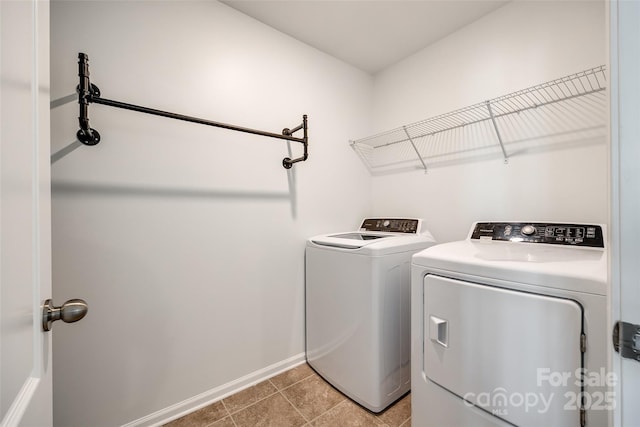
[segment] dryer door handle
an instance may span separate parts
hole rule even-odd
[[[446,348],[448,347],[448,321],[434,316],[430,316],[429,319],[430,319],[429,334],[431,340],[437,343]]]

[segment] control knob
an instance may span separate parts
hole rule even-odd
[[[521,232],[523,235],[530,236],[536,233],[536,228],[532,225],[526,225],[522,227]]]

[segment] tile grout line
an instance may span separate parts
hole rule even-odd
[[[315,375],[320,376],[314,372],[312,372],[312,373],[305,377],[281,389],[276,386],[276,385],[272,383],[276,388],[278,391],[282,391],[294,386],[295,385],[302,382]]]
[[[329,411],[327,410],[322,414],[310,420],[300,411],[296,405],[291,402],[283,392],[283,391],[288,389],[314,376],[317,376],[322,379],[314,370],[309,375],[303,378],[296,382],[291,384],[284,388],[280,389],[276,387],[278,391],[285,399],[302,417],[306,422],[303,426],[310,426],[313,421],[318,418],[325,413]],[[332,406],[329,410],[333,408]]]
[[[228,415],[236,427],[238,426],[233,416],[271,397],[279,393],[302,417],[306,421],[305,425],[309,423],[309,421],[298,409],[282,392],[282,391],[287,389],[317,374],[313,372],[305,377],[281,389],[277,386],[269,379],[265,380],[271,384],[275,390],[274,392],[250,404],[245,406],[238,410],[232,412],[228,409],[226,404],[224,403],[224,399],[221,401]]]
[[[236,414],[268,398],[281,391],[289,388],[305,380],[314,375],[318,375],[313,370],[312,373],[305,377],[281,389],[275,384],[270,380],[275,377],[268,378],[261,382],[268,382],[274,387],[275,391],[260,399],[252,403],[232,412],[227,407],[225,403],[224,405],[224,400],[232,396],[228,396],[224,399],[220,400],[227,411],[229,416]],[[257,383],[248,388],[256,386],[261,383]]]
[[[349,398],[345,394],[338,390],[331,384],[324,379],[324,378],[314,371],[313,373],[307,377],[291,385],[290,387],[309,378],[314,375],[319,378],[322,382],[326,384],[342,396],[342,400],[341,400],[331,407],[319,415],[308,421],[309,425],[327,413],[343,403],[349,401]]]
[[[278,388],[268,379],[264,381],[269,381],[273,387],[274,387],[275,391],[269,394],[264,397],[257,400],[237,410],[233,411],[228,410],[230,416],[237,414],[251,407],[266,399],[267,399],[278,393]],[[255,384],[254,386],[251,387],[255,387]],[[226,404],[225,407],[226,409]]]
[[[231,419],[231,421],[235,427],[237,427],[237,425],[233,417],[232,416],[231,412],[228,408],[224,401],[224,399],[221,400],[223,406],[227,412],[227,416]],[[214,424],[212,423],[209,427],[210,427]],[[222,419],[224,419],[223,417]],[[218,421],[220,421],[219,419]]]
[[[324,382],[327,382],[319,375],[314,370],[311,374],[288,386],[278,390],[285,400],[290,403],[295,410],[301,415],[306,422],[303,426],[305,425],[309,425],[316,420],[342,403],[346,401],[347,398],[340,392],[339,392],[343,397],[343,399],[335,405],[331,407],[325,411],[321,414],[311,419],[307,419],[307,417],[300,411],[296,405],[287,398],[283,391],[288,389],[314,376],[316,376]],[[331,384],[330,386],[335,389]]]
[[[347,398],[345,397],[344,399],[339,402],[335,405],[330,408],[321,414],[309,421],[309,423],[313,422],[317,420],[321,417],[337,407],[346,402],[347,402]]]
[[[383,420],[382,420],[378,414],[373,414],[376,420],[380,422],[383,425],[380,427],[391,427],[390,425]],[[401,424],[397,427],[401,427],[403,423],[399,423]]]
[[[278,392],[294,409],[303,419],[306,422],[302,425],[309,425],[310,422],[300,411],[284,394],[280,389]]]

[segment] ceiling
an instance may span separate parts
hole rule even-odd
[[[509,0],[225,0],[225,4],[307,44],[344,61],[368,73],[373,74],[403,59],[504,5]]]

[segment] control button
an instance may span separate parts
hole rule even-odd
[[[526,225],[522,227],[521,231],[523,235],[529,236],[533,235],[536,231],[535,227],[532,225]]]
[[[504,235],[507,236],[511,235],[512,230],[512,226],[510,225],[506,225],[504,231]]]
[[[384,227],[388,227],[390,225],[390,221],[388,220],[384,220],[383,225]]]

